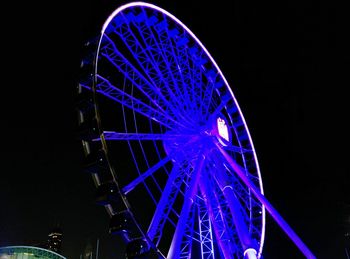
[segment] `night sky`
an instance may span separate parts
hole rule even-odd
[[[333,2],[322,4],[317,1],[213,1],[209,2],[192,0],[164,1],[151,1],[172,13],[191,29],[208,50],[218,64],[231,87],[246,120],[257,152],[266,196],[269,200],[318,258],[345,258],[344,234],[350,223],[350,178],[348,136],[349,105],[347,90],[349,86],[349,43],[347,39],[350,24],[344,7]],[[91,178],[81,170],[82,149],[76,136],[77,116],[74,104],[83,42],[98,28],[111,12],[126,1],[98,0],[59,1],[28,1],[8,3],[1,11],[9,17],[2,17],[1,121],[0,246],[33,244],[45,241],[50,228],[59,223],[63,231],[63,255],[70,259],[78,259],[86,244],[100,242],[100,259],[120,258],[124,251],[119,238],[108,235],[108,216],[104,208],[94,204],[95,187]],[[263,253],[265,259],[305,258],[267,214],[266,238]]]

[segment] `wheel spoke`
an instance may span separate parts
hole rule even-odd
[[[196,165],[194,168],[189,185],[186,191],[184,196],[184,200],[181,211],[180,217],[177,223],[175,231],[170,248],[168,254],[167,258],[172,259],[178,259],[181,253],[181,246],[186,227],[186,223],[188,219],[189,214],[194,201],[195,196],[197,192],[200,177],[200,173],[202,170],[205,159],[205,155],[201,155],[197,160]]]
[[[169,64],[169,70],[177,88],[176,92],[182,97],[183,111],[189,111],[187,115],[194,115],[192,111],[193,109],[193,105],[190,99],[188,92],[186,88],[187,86],[184,80],[183,74],[180,67],[178,58],[175,52],[174,43],[172,42],[178,34],[180,32],[175,28],[169,31],[169,27],[166,23],[164,24],[159,24],[159,26],[155,26],[155,29],[158,33],[160,41],[163,43],[162,45],[164,49],[165,55],[169,58],[165,61]],[[166,20],[166,17],[163,18]]]
[[[242,154],[248,152],[254,152],[250,149],[246,149],[238,146],[235,146],[230,144],[222,147],[224,148],[224,149],[228,151],[231,151]]]
[[[195,52],[191,55],[188,49],[187,48],[187,58],[192,61],[188,63],[190,63],[191,77],[191,83],[190,88],[192,96],[192,100],[194,108],[194,114],[197,118],[201,118],[201,113],[200,109],[202,100],[203,82],[202,82],[204,75],[202,70],[202,66],[199,65],[194,62],[193,61],[193,55],[197,57],[199,53]],[[202,55],[203,54],[202,50],[200,55]]]
[[[228,103],[228,102],[232,100],[229,98],[223,98],[225,99],[221,99],[221,102],[215,109],[211,114],[207,113],[205,117],[207,120],[208,116],[208,115],[214,117],[214,118],[218,116],[222,110]]]
[[[178,113],[175,107],[168,101],[169,97],[164,96],[164,93],[161,92],[161,88],[148,81],[138,70],[136,67],[131,64],[129,60],[122,55],[118,50],[113,42],[107,35],[104,36],[106,43],[101,50],[101,55],[105,57],[112,64],[126,76],[138,89],[141,92],[159,109],[169,114],[174,120],[178,119],[177,116]]]
[[[149,239],[155,241],[153,242],[158,243],[162,235],[163,226],[167,218],[171,208],[179,191],[181,184],[182,184],[187,173],[188,172],[181,167],[181,161],[177,161],[174,165],[170,173],[166,184],[156,208],[150,225],[147,232]]]
[[[201,102],[201,109],[202,118],[205,119],[208,117],[210,105],[212,101],[213,96],[215,89],[216,89],[223,86],[225,84],[221,81],[216,82],[218,75],[216,74],[212,82],[211,80],[208,81],[204,91],[203,98]]]
[[[162,113],[161,111],[146,104],[140,100],[124,92],[118,88],[114,86],[106,79],[98,75],[97,77],[98,81],[96,87],[96,91],[101,94],[119,103],[128,108],[141,114],[147,118],[151,119],[171,129],[180,124],[165,113]]]
[[[176,102],[176,105],[182,113],[186,111],[184,105],[189,103],[187,99],[186,103],[175,79],[174,74],[175,70],[171,68],[171,62],[170,60],[174,57],[169,58],[168,56],[170,53],[166,49],[172,46],[171,42],[164,40],[169,38],[160,37],[160,33],[161,34],[167,30],[167,23],[165,19],[154,26],[152,31],[149,23],[148,18],[146,18],[144,23],[139,23],[137,27],[139,32],[142,37],[143,41],[148,47],[149,56],[152,58],[152,66],[149,67],[157,71],[152,72],[153,77],[159,85],[163,84],[168,90],[172,101]],[[142,13],[144,17],[147,17],[147,14],[143,11]],[[155,31],[157,32],[157,36],[155,35]]]
[[[180,33],[176,28],[169,31],[169,28],[164,28],[165,39],[167,39],[171,48],[171,53],[174,58],[175,62],[173,71],[175,75],[179,74],[181,81],[180,85],[185,98],[187,110],[188,115],[198,119],[198,97],[196,94],[196,90],[202,88],[200,77],[201,79],[201,64],[197,62],[198,58],[197,47],[191,47],[189,48],[187,44],[189,40],[186,32]],[[196,69],[198,69],[198,73],[193,72]],[[170,41],[172,37],[174,44]],[[193,69],[191,66],[192,63]]]
[[[150,54],[147,53],[151,45],[147,48],[144,48],[137,37],[135,35],[130,27],[128,31],[125,31],[120,27],[114,31],[123,41],[128,49],[130,51],[140,67],[143,69],[145,75],[148,77],[152,84],[152,90],[160,97],[160,101],[168,108],[168,112],[172,114],[178,119],[181,117],[179,111],[182,108],[177,106],[174,102],[178,99],[174,94],[169,87],[168,83],[162,77],[162,71],[157,70],[158,64],[155,60],[155,56],[160,54],[156,52],[153,52]],[[141,38],[145,39],[143,34],[141,33]]]
[[[105,43],[100,51],[102,56],[104,57],[112,64],[123,73],[124,76],[130,81],[156,106],[163,111],[163,107],[160,106],[158,102],[159,98],[165,99],[164,97],[160,92],[158,88],[152,83],[148,81],[134,65],[130,63],[130,62],[118,49],[113,41],[106,35],[104,35],[104,39]]]
[[[121,189],[124,194],[128,194],[131,191],[139,184],[145,181],[146,178],[150,176],[155,172],[162,167],[167,163],[173,158],[170,154],[163,159],[161,160],[156,164],[150,168],[145,172],[135,179],[130,183]]]
[[[189,139],[195,135],[185,134],[187,135],[181,134],[175,134],[165,133],[161,134],[151,133],[129,133],[109,131],[104,131],[103,134],[104,135],[104,139],[110,141],[114,140],[125,141],[133,140],[137,141],[148,140],[153,141],[160,140],[164,141],[173,140],[181,138],[184,138]],[[95,141],[100,140],[100,138],[92,140]]]

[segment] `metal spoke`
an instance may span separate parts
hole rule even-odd
[[[186,89],[187,85],[185,83],[184,79],[183,74],[179,65],[178,57],[175,52],[174,43],[173,43],[179,32],[176,28],[170,30],[168,26],[156,26],[155,29],[158,33],[160,40],[164,42],[163,47],[166,53],[169,53],[168,60],[167,60],[170,65],[169,71],[171,71],[172,76],[182,97],[183,103],[183,107],[184,111],[189,111],[187,115],[195,115],[191,112],[193,108],[193,104],[190,99],[189,95]],[[164,15],[164,21],[166,18]]]
[[[139,23],[140,26],[137,27],[144,42],[149,46],[148,50],[153,61],[153,66],[157,71],[153,74],[155,78],[158,78],[158,82],[162,81],[167,89],[171,95],[171,99],[175,101],[180,109],[179,108],[179,112],[185,112],[183,105],[190,102],[185,102],[182,96],[182,94],[179,90],[177,82],[174,77],[174,70],[169,66],[168,52],[164,50],[170,46],[172,42],[167,42],[162,38],[158,35],[165,31],[167,27],[166,19],[165,19],[154,26],[154,30],[151,29],[151,28],[147,18],[144,23]],[[142,14],[146,17],[148,16],[144,11]],[[157,31],[157,38],[154,32]]]
[[[102,56],[103,56],[111,63],[122,72],[125,77],[130,81],[156,106],[160,109],[164,111],[162,106],[159,105],[159,100],[162,99],[166,101],[164,97],[160,92],[160,90],[153,83],[149,82],[141,72],[132,64],[130,62],[118,49],[113,41],[106,35],[104,35],[104,41],[106,42],[103,47],[100,51]]]
[[[110,141],[114,140],[119,141],[125,141],[133,140],[137,141],[148,140],[153,141],[160,140],[164,141],[173,140],[181,138],[189,139],[196,135],[184,134],[178,134],[164,133],[160,134],[152,133],[133,133],[125,132],[127,133],[121,132],[107,131],[103,131],[104,139]],[[100,138],[92,140],[95,141],[100,140]]]
[[[228,151],[231,151],[242,154],[248,152],[254,152],[250,149],[246,149],[238,146],[230,145],[231,144],[222,147],[224,148],[224,149]]]
[[[143,93],[145,97],[147,97],[149,101],[159,109],[167,113],[172,119],[177,121],[177,123],[184,127],[178,120],[177,116],[176,107],[173,107],[169,101],[169,97],[164,96],[164,93],[161,92],[161,89],[158,84],[157,86],[150,82],[139,72],[137,68],[131,64],[129,60],[122,55],[118,50],[113,42],[108,36],[103,36],[107,42],[101,50],[101,55],[105,57],[111,63],[122,72],[128,79],[130,81],[137,87],[139,91]]]
[[[186,191],[184,196],[184,200],[181,211],[180,217],[177,223],[175,231],[168,254],[167,258],[172,259],[178,259],[181,253],[181,247],[183,236],[185,232],[186,226],[186,222],[188,218],[190,211],[191,207],[193,204],[196,193],[197,193],[200,176],[200,173],[202,170],[205,159],[205,155],[202,154],[197,160],[196,166],[194,168],[189,185]]]
[[[151,54],[151,55],[147,53],[149,50],[143,47],[139,40],[135,35],[132,29],[128,26],[129,30],[125,31],[120,27],[114,31],[124,42],[129,51],[130,51],[140,67],[144,70],[144,73],[149,79],[152,82],[153,90],[168,109],[167,111],[178,119],[182,118],[184,121],[184,117],[178,112],[181,107],[179,107],[172,102],[178,99],[169,88],[169,85],[165,82],[161,75],[163,74],[158,70],[157,72],[157,62],[154,61],[154,55],[158,55],[156,52]],[[143,35],[141,32],[141,38]]]
[[[125,194],[127,194],[131,191],[139,184],[144,182],[146,178],[150,176],[155,172],[162,167],[167,163],[173,158],[170,154],[163,159],[143,173],[129,184],[122,188],[122,192]]]
[[[158,203],[155,211],[150,225],[147,232],[149,239],[157,244],[162,236],[162,232],[164,224],[167,219],[169,213],[175,200],[175,199],[179,192],[180,186],[183,182],[186,175],[187,171],[181,168],[181,161],[177,161],[174,165],[171,171],[166,184],[165,188],[164,188],[160,199]]]
[[[171,129],[180,124],[165,113],[162,113],[161,110],[152,107],[146,104],[142,101],[128,94],[116,87],[112,84],[106,79],[99,75],[97,75],[97,79],[98,79],[96,87],[96,92],[105,96],[119,103],[128,108],[141,114],[147,118],[151,119]]]

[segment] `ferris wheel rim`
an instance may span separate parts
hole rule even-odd
[[[151,8],[159,11],[165,14],[172,19],[187,31],[191,36],[201,47],[205,52],[214,66],[215,66],[226,85],[228,90],[230,93],[237,107],[241,117],[244,123],[255,158],[258,170],[259,180],[261,177],[260,169],[253,142],[246,122],[240,107],[233,93],[232,89],[229,84],[218,65],[214,59],[204,45],[189,28],[176,17],[172,14],[165,10],[153,4],[148,3],[146,2],[138,1],[136,2],[132,2],[121,6],[111,13],[111,15],[107,18],[102,27],[101,34],[98,45],[97,52],[98,54],[100,47],[101,41],[107,27],[110,23],[113,18],[120,12],[130,7],[139,6],[143,6]],[[260,180],[261,192],[264,195],[263,185],[262,181]],[[95,67],[95,74],[97,71],[97,64]]]

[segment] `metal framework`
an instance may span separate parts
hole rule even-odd
[[[312,254],[264,197],[262,182],[255,150],[244,118],[230,87],[216,63],[204,46],[188,28],[175,17],[159,7],[147,3],[138,2],[125,5],[115,10],[105,22],[91,62],[93,66],[92,79],[79,84],[81,88],[92,92],[98,127],[98,136],[84,142],[84,146],[100,143],[107,156],[111,175],[121,197],[137,228],[137,232],[157,254],[164,258],[199,258],[203,259],[226,258],[260,258],[264,241],[265,225],[265,207],[307,257],[314,258]],[[108,204],[107,209],[111,215],[117,214],[120,208]],[[102,183],[100,174],[94,173],[94,179],[98,186]]]

